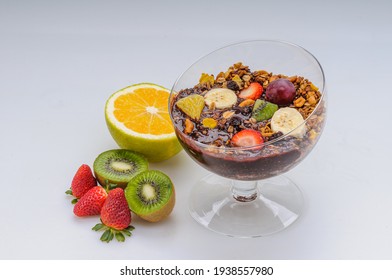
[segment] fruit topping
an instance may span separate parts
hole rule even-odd
[[[214,75],[210,75],[206,73],[202,73],[200,78],[199,81],[200,84],[208,84],[212,86],[213,84],[214,86],[215,78],[214,80]]]
[[[187,118],[186,120],[185,118],[185,126],[184,133],[188,134],[192,133],[192,132],[194,128],[194,124],[191,120]]]
[[[213,102],[216,109],[221,109],[229,108],[236,104],[237,100],[237,96],[234,91],[231,90],[226,88],[215,88],[210,90],[209,90],[206,94],[204,98],[205,99],[205,103],[210,107]]]
[[[255,100],[251,99],[247,99],[243,101],[239,104],[239,107],[244,107],[253,105],[255,102]]]
[[[252,117],[256,119],[257,122],[261,121],[266,120],[271,118],[278,109],[278,105],[268,102],[264,100],[259,99],[255,102],[252,113]]]
[[[319,90],[317,86],[316,86],[312,83],[310,83],[310,86],[313,91],[318,91]]]
[[[288,80],[283,78],[281,78],[271,82],[267,87],[265,96],[266,100],[275,104],[282,105],[287,105],[291,103],[294,99],[296,94],[296,90],[294,84]]]
[[[95,159],[93,167],[96,177],[98,181],[102,186],[106,186],[107,183],[114,184],[121,188],[125,188],[128,182],[137,174],[143,171],[148,169],[148,163],[144,156],[135,152],[129,150],[121,149],[111,150],[102,153]]]
[[[243,147],[247,147],[259,145],[263,143],[264,143],[264,141],[260,132],[252,129],[246,129],[239,132],[234,135],[230,143],[234,146]]]
[[[175,202],[175,192],[173,183],[167,175],[162,172],[155,170],[149,170],[141,173],[136,176],[129,182],[127,187],[125,190],[125,194],[129,207],[132,211],[134,213],[143,219],[153,223],[164,219],[172,212]]]
[[[281,108],[275,112],[271,120],[271,127],[272,131],[277,132],[281,132],[284,134],[290,133],[290,135],[298,138],[302,138],[306,132],[306,127],[303,123],[304,119],[300,113],[296,109],[288,107],[283,107],[285,108]]]
[[[232,81],[233,81],[237,84],[238,88],[242,88],[243,81],[242,80],[239,75],[236,75],[232,77]]]
[[[303,106],[305,103],[306,101],[302,96],[298,98],[293,101],[294,106],[298,108]]]
[[[200,116],[205,105],[204,99],[201,95],[195,94],[193,94],[186,97],[180,99],[176,102],[176,106],[185,114],[192,119],[197,120],[199,120]]]
[[[262,84],[261,86],[258,82],[253,82],[248,87],[244,89],[240,92],[239,97],[245,99],[251,99],[255,100],[259,98],[262,94],[263,90]]]
[[[204,118],[202,121],[202,123],[204,127],[212,129],[216,127],[218,123],[217,120],[216,120],[212,118]]]
[[[322,118],[316,118],[305,125],[299,124],[300,128],[287,129],[289,125],[285,123],[280,128],[280,123],[286,118],[276,114],[271,128],[271,120],[278,110],[285,107],[292,108],[297,111],[296,116],[302,115],[298,122],[304,123],[313,113],[318,116],[323,115],[322,109],[315,111],[321,100],[322,94],[314,84],[304,77],[296,75],[292,76],[261,70],[253,71],[241,63],[236,63],[225,71],[218,72],[212,88],[209,84],[197,84],[190,88],[180,89],[174,99],[174,103],[182,98],[196,94],[205,98],[205,105],[198,120],[190,118],[176,106],[171,106],[171,117],[177,131],[182,131],[190,138],[198,142],[218,147],[232,147],[236,145],[236,139],[232,137],[243,130],[252,130],[260,132],[263,141],[266,142],[275,140],[285,134],[291,133],[305,141],[311,140],[310,130],[313,126],[318,134],[322,124]],[[274,149],[278,150],[282,149],[280,143],[271,144],[266,150],[263,145],[263,153]],[[212,79],[214,75],[203,74],[202,79]],[[288,137],[286,141],[290,142],[298,140],[293,137]],[[295,142],[298,148],[302,148],[299,142]],[[294,120],[287,120],[289,124]],[[183,145],[186,149],[188,145]]]
[[[86,194],[79,199],[79,200],[75,205],[73,211],[75,215],[80,217],[87,216],[99,215],[101,211],[103,205],[107,197],[107,193],[105,189],[104,188],[99,186],[94,186],[96,187],[91,188]]]
[[[240,89],[238,83],[232,80],[228,80],[230,81],[227,81],[227,88],[232,90],[235,91],[239,90]]]

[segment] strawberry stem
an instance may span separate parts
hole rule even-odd
[[[110,181],[106,179],[105,182],[105,184],[104,189],[105,189],[108,194],[109,192],[109,191],[117,187],[117,184],[109,182]]]

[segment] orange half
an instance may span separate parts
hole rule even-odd
[[[169,91],[162,87],[152,84],[147,84],[145,83],[132,86],[119,91],[109,99],[106,113],[110,119],[119,125],[133,132],[157,136],[174,133],[173,127],[168,110],[168,105]]]

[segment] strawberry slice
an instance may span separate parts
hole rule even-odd
[[[261,133],[255,130],[251,129],[245,129],[235,134],[232,138],[231,143],[233,146],[242,147],[247,147],[259,145],[263,143],[264,143]]]
[[[245,99],[252,99],[254,100],[259,99],[263,92],[263,88],[261,84],[257,82],[252,82],[248,87],[244,89],[240,92],[239,97]]]

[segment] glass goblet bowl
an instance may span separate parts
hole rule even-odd
[[[325,123],[326,103],[325,79],[322,67],[316,58],[309,52],[300,46],[287,42],[271,40],[256,40],[237,43],[216,50],[201,58],[189,67],[176,81],[171,91],[169,105],[169,110],[176,134],[186,153],[201,166],[213,173],[193,183],[189,199],[189,210],[192,217],[203,226],[215,232],[234,237],[255,237],[264,236],[281,231],[291,225],[301,216],[304,203],[302,192],[295,183],[282,174],[290,170],[302,161],[314,147],[320,137]],[[302,123],[288,132],[256,146],[244,147],[218,146],[197,141],[184,131],[184,123],[179,116],[180,112],[174,103],[180,93],[192,88],[198,84],[202,73],[214,74],[214,77],[240,61],[252,70],[261,70],[290,77],[302,77],[311,82],[311,86],[321,95],[317,104]],[[299,130],[305,130],[303,137],[294,137]]]

